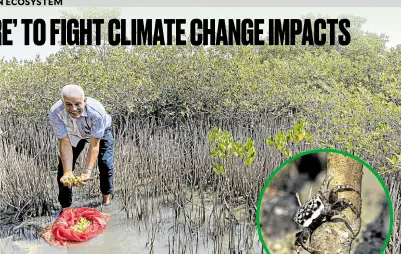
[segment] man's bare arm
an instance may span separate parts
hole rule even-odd
[[[63,167],[63,170],[64,174],[68,171],[72,171],[73,161],[73,156],[72,147],[69,139],[68,136],[67,137],[60,139],[59,140],[59,147],[60,155]]]
[[[70,142],[68,136],[67,137],[60,139],[59,140],[59,147],[60,155],[63,167],[63,175],[60,179],[60,182],[66,186],[70,188],[72,187],[72,183],[67,183],[68,178],[73,175],[72,171],[73,165],[73,156],[72,147]]]
[[[86,158],[86,169],[88,169],[92,170],[94,166],[99,153],[100,141],[100,139],[95,138],[92,136],[91,135],[90,142],[90,143]]]

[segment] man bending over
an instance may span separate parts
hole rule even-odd
[[[110,205],[110,195],[113,190],[114,171],[113,164],[114,140],[112,133],[111,118],[106,112],[102,104],[95,99],[89,97],[85,97],[82,87],[75,85],[68,85],[62,88],[62,98],[50,108],[49,119],[55,135],[59,141],[59,149],[60,155],[59,159],[57,179],[59,188],[58,200],[63,208],[70,207],[72,203],[72,192],[71,187],[78,187],[86,184],[85,182],[89,179],[97,159],[100,175],[100,189],[103,195],[103,205]],[[85,170],[81,173],[82,181],[78,184],[67,183],[67,179],[73,175],[76,161],[86,143],[90,143],[86,158]]]

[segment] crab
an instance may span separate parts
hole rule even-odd
[[[360,195],[360,192],[350,185],[340,185],[336,186],[330,190],[328,190],[328,185],[331,179],[327,177],[321,186],[321,190],[315,195],[311,197],[312,189],[310,191],[308,200],[303,205],[301,202],[298,193],[296,193],[300,207],[294,217],[294,221],[302,227],[302,230],[296,234],[296,240],[294,246],[297,252],[300,253],[298,249],[301,247],[310,253],[315,252],[314,248],[305,245],[314,231],[315,230],[326,221],[343,221],[347,227],[354,236],[355,239],[356,237],[351,227],[345,219],[346,218],[339,218],[333,219],[332,216],[341,215],[340,213],[347,208],[350,208],[356,215],[358,219],[360,215],[356,206],[352,202],[347,199],[343,198],[338,199],[338,192],[353,191]]]

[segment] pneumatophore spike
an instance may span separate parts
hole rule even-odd
[[[296,193],[297,201],[298,199],[299,206],[302,206],[302,204],[298,193]]]

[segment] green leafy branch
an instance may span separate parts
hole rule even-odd
[[[386,158],[387,160],[390,164],[390,168],[393,172],[394,171],[400,168],[401,164],[401,152],[400,154],[392,153],[393,155],[391,159],[387,158]],[[387,168],[383,166],[377,168],[381,171],[386,171],[389,169]]]
[[[213,145],[210,151],[210,155],[215,158],[217,158],[220,162],[216,164],[213,170],[216,174],[225,174],[225,161],[233,156],[238,157],[242,159],[245,165],[251,165],[256,157],[256,152],[253,140],[250,138],[248,138],[244,145],[240,142],[235,140],[228,131],[222,131],[221,128],[214,128],[212,131],[208,132],[208,138],[209,142]]]
[[[302,120],[299,123],[295,122],[292,130],[288,130],[287,132],[281,131],[277,133],[274,137],[267,137],[266,143],[270,146],[275,148],[279,150],[282,154],[283,156],[288,158],[292,156],[292,152],[289,145],[291,141],[291,143],[298,143],[305,139],[309,139],[310,137],[310,133],[306,132],[306,122]]]

